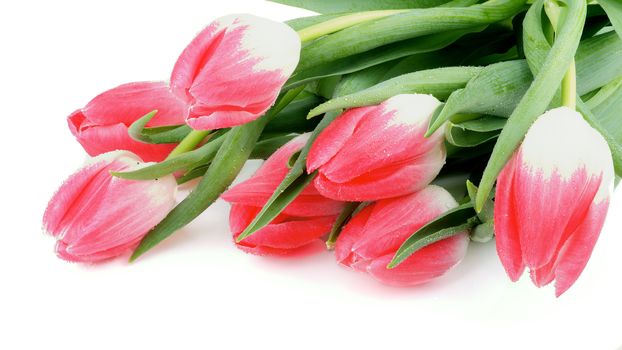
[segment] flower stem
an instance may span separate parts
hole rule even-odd
[[[210,134],[211,130],[192,130],[171,152],[166,159],[170,159],[180,154],[193,150],[199,144]]]
[[[302,43],[316,39],[322,36],[330,34],[338,31],[364,22],[381,18],[409,11],[407,10],[381,10],[377,11],[366,11],[342,16],[304,28],[298,31]]]
[[[576,110],[576,70],[575,61],[573,58],[561,84],[561,93],[562,105]],[[557,32],[560,24],[560,19],[562,16],[562,9],[556,0],[549,0],[544,3],[544,8],[553,28],[554,32]]]

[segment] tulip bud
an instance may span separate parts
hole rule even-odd
[[[467,231],[431,244],[417,251],[395,268],[386,269],[401,244],[416,231],[443,213],[457,206],[456,200],[444,189],[434,185],[430,185],[420,191],[405,196],[381,200],[366,207],[353,217],[340,234],[335,247],[335,255],[338,262],[343,265],[369,274],[383,283],[400,286],[421,284],[440,276],[458,263],[465,256],[469,240]]]
[[[316,241],[322,236],[329,232],[337,216],[343,208],[343,203],[332,200],[321,196],[312,185],[308,185],[297,198],[284,209],[282,213],[269,224],[235,245],[241,249],[254,254],[282,254]],[[308,139],[310,135],[301,135],[284,145],[271,156],[251,178],[237,185],[223,194],[222,198],[232,204],[230,215],[230,227],[235,240],[251,222],[258,213],[288,172],[287,163],[290,157],[301,149]]]
[[[352,109],[343,113],[321,133],[311,148],[307,161],[308,172],[318,171],[318,175],[314,182],[315,186],[322,195],[336,200],[349,201],[370,201],[399,196],[415,192],[427,186],[436,176],[444,164],[446,155],[442,129],[427,138],[424,136],[433,113],[441,103],[431,95],[413,94],[396,95],[379,105]]]
[[[57,239],[56,250],[58,256],[64,260],[76,262],[97,262],[118,256],[136,247],[145,234],[166,216],[175,204],[174,196],[176,187],[175,179],[171,175],[151,181],[136,181],[120,179],[110,175],[110,171],[130,171],[144,165],[138,157],[130,152],[117,151],[106,153],[94,158],[67,179],[51,199],[44,214],[43,223],[45,231]]]
[[[206,28],[187,46],[178,59],[171,76],[171,87],[173,92],[190,106],[186,114],[186,121],[193,129],[208,130],[229,127],[249,122],[264,114],[275,101],[283,85],[297,66],[301,44],[297,33],[285,24],[246,14],[239,14],[218,18]]]
[[[539,287],[546,285],[555,280],[556,296],[561,295],[575,282],[587,263],[605,219],[613,186],[614,173],[611,153],[604,138],[586,122],[579,113],[566,107],[561,107],[546,112],[531,126],[523,142],[498,177],[496,194],[494,219],[497,251],[503,265],[512,281],[518,280],[526,266],[530,269],[532,282]]]
[[[143,143],[132,139],[128,133],[128,129],[131,124],[153,110],[158,110],[158,114],[146,125],[150,127],[179,124],[184,124],[183,116],[185,108],[183,102],[179,100],[170,92],[167,84],[163,82],[136,82],[118,86],[99,95],[89,102],[85,107],[74,112],[67,119],[70,130],[88,154],[94,156],[116,150],[127,150],[133,152],[146,161],[161,161],[172,151],[175,145],[165,144],[156,145]]]

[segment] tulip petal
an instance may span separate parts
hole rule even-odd
[[[242,241],[236,244],[239,248],[247,252],[259,255],[272,254],[283,254],[306,245],[315,241],[328,232],[329,232],[335,219],[335,216],[318,217],[302,220],[285,216],[281,216],[280,220],[276,220]],[[259,211],[259,208],[248,207],[240,205],[233,205],[231,210],[230,219],[230,223],[231,229],[234,233],[234,240],[241,233]]]
[[[221,198],[230,203],[240,204],[258,207],[262,207],[268,200],[289,171],[287,163],[292,155],[303,147],[309,138],[309,134],[304,134],[295,138],[277,150],[257,171],[251,178],[237,185],[221,195]],[[321,196],[313,186],[307,186],[299,196],[283,210],[283,214],[302,217],[313,217],[339,214],[344,204]]]
[[[588,261],[601,230],[604,224],[609,204],[609,200],[606,200],[591,206],[587,215],[574,233],[568,238],[557,259],[558,261],[555,271],[555,281],[556,296],[563,294],[569,287],[573,285],[587,264]]]
[[[314,185],[320,194],[326,197],[343,201],[369,201],[395,197],[420,190],[430,183],[438,174],[445,160],[445,147],[439,147],[406,164],[396,164],[364,174],[347,182],[339,183],[333,181],[320,172],[314,181]]]
[[[352,267],[363,259],[358,255],[354,249],[354,247],[359,240],[363,238],[366,233],[365,228],[366,224],[374,209],[375,204],[371,204],[364,208],[358,213],[346,224],[338,238],[335,245],[335,257],[338,263],[345,266]]]
[[[151,181],[131,181],[112,177],[109,171],[121,171],[134,169],[144,165],[136,155],[125,151],[106,153],[92,159],[82,168],[75,173],[61,186],[48,205],[43,220],[46,231],[58,239],[56,249],[58,256],[68,261],[83,262],[96,262],[116,256],[137,245],[140,240],[149,230],[163,218],[174,205],[174,191],[176,187],[175,179],[170,176]]]
[[[239,14],[219,18],[211,24],[195,38],[178,59],[171,77],[172,91],[192,106],[186,117],[187,123],[194,129],[215,129],[239,125],[258,118],[273,104],[282,86],[296,67],[300,52],[300,41],[298,35],[285,24],[246,14]]]
[[[394,253],[408,237],[429,222],[448,210],[457,206],[457,202],[447,191],[440,187],[432,185],[420,191],[409,195],[379,201],[374,205],[373,210],[364,228],[365,235],[359,238],[353,248],[362,257],[372,259],[390,253]]]
[[[322,131],[313,143],[308,154],[306,166],[309,173],[313,172],[328,162],[337,154],[351,136],[362,119],[369,113],[373,111],[375,107],[366,107],[356,108],[348,110],[339,116]]]
[[[398,266],[392,269],[386,267],[393,258],[393,254],[387,254],[376,259],[368,266],[368,272],[375,278],[381,282],[386,284],[400,286],[410,286],[425,283],[444,274],[450,269],[459,263],[465,255],[469,241],[467,231],[442,240],[427,246],[417,251]]]
[[[184,124],[185,104],[171,93],[167,82],[135,82],[124,84],[98,95],[83,108],[82,112],[92,125],[111,125],[122,123],[128,126],[141,117],[154,110],[158,110],[158,114],[146,125],[150,127],[159,126]]]
[[[120,123],[107,125],[92,125],[83,117],[83,113],[79,111],[71,115],[68,120],[72,133],[88,154],[94,156],[117,150],[126,150],[136,154],[146,161],[160,161],[166,158],[171,151],[175,148],[175,144],[158,144],[158,145],[142,143],[131,138],[128,133],[128,127],[124,124]]]
[[[523,262],[520,241],[519,228],[517,225],[516,219],[520,213],[516,211],[514,204],[514,196],[513,175],[515,170],[516,156],[512,158],[500,174],[497,180],[497,188],[495,196],[494,221],[495,231],[504,233],[495,235],[497,253],[508,275],[512,281],[517,281],[523,273],[525,266]]]

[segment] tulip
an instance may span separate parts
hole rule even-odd
[[[67,261],[91,263],[106,260],[123,254],[137,246],[140,241],[147,232],[166,216],[175,204],[176,181],[171,175],[151,181],[134,181],[117,178],[110,175],[110,171],[129,171],[145,165],[136,155],[126,151],[116,151],[103,154],[94,158],[67,179],[51,199],[44,214],[43,223],[45,231],[57,239],[56,252],[59,257]]]
[[[404,94],[395,96],[378,105],[351,109],[343,113],[320,134],[311,148],[307,160],[308,173],[318,170],[318,175],[314,181],[315,186],[322,195],[336,200],[347,201],[370,201],[409,194],[424,188],[435,178],[444,164],[446,156],[443,131],[439,130],[428,138],[424,137],[433,112],[441,103],[431,95],[413,94]]]
[[[337,216],[343,208],[343,203],[322,197],[312,186],[307,186],[295,200],[286,207],[280,215],[269,224],[243,240],[236,244],[240,249],[257,255],[272,254],[282,254],[317,241],[320,237],[329,232]],[[230,227],[235,240],[250,223],[258,213],[288,172],[287,163],[291,156],[302,148],[308,139],[308,135],[301,135],[284,145],[271,156],[250,179],[237,185],[223,194],[222,198],[232,204],[230,215]]]
[[[246,123],[259,118],[275,101],[281,88],[297,66],[301,44],[297,33],[285,24],[246,14],[239,14],[218,18],[203,30],[184,50],[176,63],[170,80],[172,91],[190,106],[185,114],[188,125],[195,129],[208,130],[229,127]]]
[[[546,285],[555,280],[556,295],[560,296],[575,282],[586,265],[605,219],[613,186],[614,173],[611,153],[604,138],[586,122],[579,113],[566,107],[560,107],[546,112],[531,126],[522,143],[498,177],[494,215],[497,252],[506,271],[512,281],[518,280],[525,268],[529,267],[532,281],[538,287]]]
[[[434,185],[429,185],[420,191],[404,196],[378,201],[366,207],[353,217],[340,234],[335,245],[335,255],[338,262],[343,265],[370,274],[382,283],[399,286],[415,285],[427,282],[442,275],[462,260],[466,253],[469,239],[466,231],[431,244],[417,251],[393,269],[386,269],[395,253],[406,239],[426,224],[448,210],[457,206],[456,200],[444,189]]]
[[[69,116],[67,121],[71,131],[89,155],[94,156],[114,150],[127,150],[136,154],[146,161],[161,161],[171,152],[175,145],[167,144],[156,145],[143,143],[132,139],[128,133],[128,127],[139,118],[154,110],[158,110],[158,114],[146,125],[151,127],[178,124],[183,124],[184,104],[170,92],[167,84],[163,82],[136,82],[118,86],[99,95],[92,100],[83,108],[76,111]]]

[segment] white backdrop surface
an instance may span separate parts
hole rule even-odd
[[[97,267],[68,264],[53,255],[54,240],[41,233],[41,217],[48,199],[65,177],[81,164],[85,154],[67,129],[65,117],[100,92],[125,82],[145,80],[166,80],[179,53],[192,37],[215,17],[234,12],[248,12],[282,21],[311,13],[259,0],[199,1],[27,1],[3,2],[0,6],[0,35],[3,49],[0,58],[2,125],[2,234],[0,244],[0,349],[219,349],[234,348],[315,349],[319,348],[522,349],[619,349],[622,343],[622,194],[616,194],[605,229],[581,278],[566,294],[556,300],[552,288],[536,289],[525,276],[519,283],[510,283],[499,263],[492,243],[485,245],[471,244],[466,260],[443,278],[419,288],[390,288],[336,265],[331,253],[313,248],[291,257],[255,257],[235,249],[227,227],[228,205],[219,201],[201,217],[133,265],[121,259]],[[245,169],[246,176],[257,166],[256,162]]]

